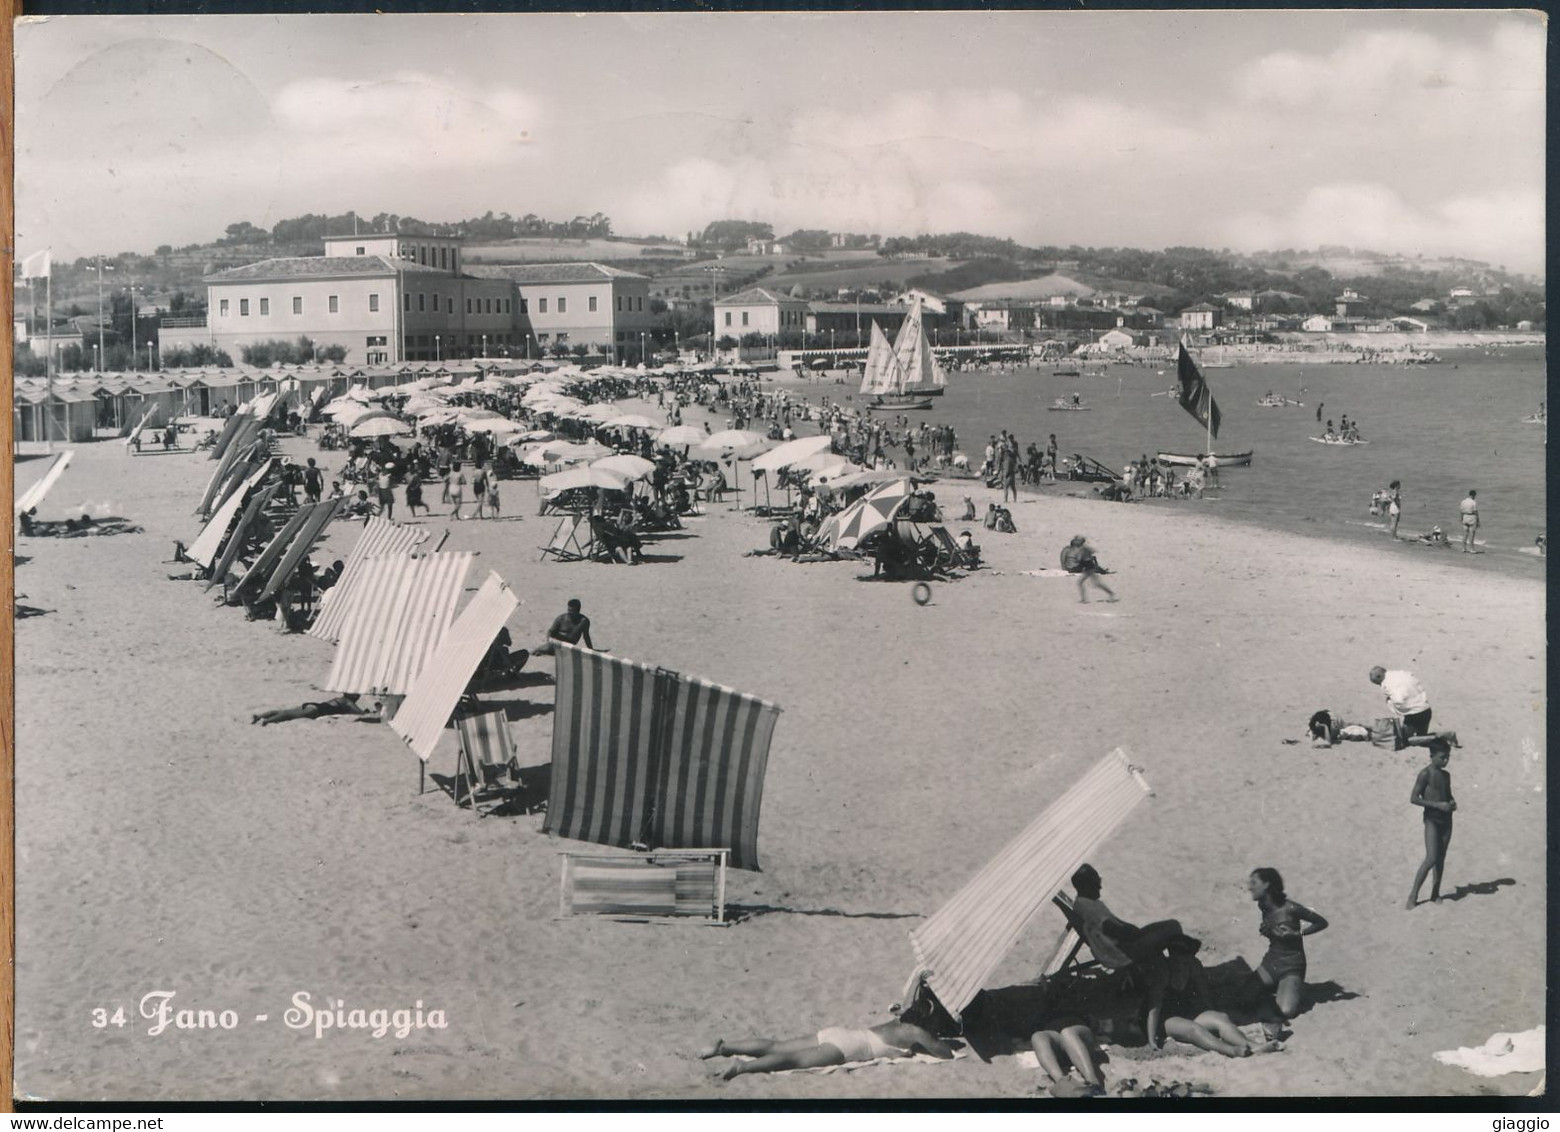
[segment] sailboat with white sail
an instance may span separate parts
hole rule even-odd
[[[894,342],[894,352],[905,372],[905,393],[924,396],[941,396],[945,392],[947,376],[928,343],[923,323],[921,301],[916,299]]]
[[[863,396],[872,397],[867,409],[900,411],[931,408],[930,397],[906,391],[907,375],[905,367],[877,323],[873,321],[871,329],[871,341],[860,392]]]

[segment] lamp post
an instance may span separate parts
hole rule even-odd
[[[487,354],[487,343],[488,335],[484,334],[482,336],[482,347],[483,357],[486,358]]]
[[[435,334],[436,358],[436,362],[442,362],[442,341],[441,336]]]
[[[136,289],[133,278],[127,287],[129,298],[131,325],[130,349],[131,355],[132,371],[137,367],[137,353],[136,349],[137,327],[136,319],[137,315],[135,294]]]
[[[154,370],[153,349],[153,341],[149,339],[146,342],[148,365],[148,371]]]
[[[646,332],[640,331],[641,346],[640,365],[647,365],[646,342]]]
[[[96,352],[97,360],[95,366],[101,373],[101,361],[106,352],[104,337],[103,308],[103,272],[116,270],[112,265],[102,265],[102,256],[98,255],[96,265],[88,268],[94,271],[97,277],[98,299],[98,322],[99,340]]]

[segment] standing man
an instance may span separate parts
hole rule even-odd
[[[1371,668],[1369,675],[1370,682],[1381,687],[1391,709],[1400,722],[1402,736],[1406,739],[1427,734],[1432,714],[1427,695],[1415,676],[1406,670],[1387,670],[1380,666]]]
[[[1471,489],[1459,505],[1463,529],[1463,544],[1462,549],[1464,553],[1483,553],[1476,548],[1475,537],[1480,521],[1476,490]]]
[[[393,474],[395,465],[391,463],[386,463],[381,465],[376,481],[377,496],[381,511],[386,518],[393,520],[394,499],[393,486]]]
[[[303,484],[307,502],[314,503],[320,502],[323,491],[323,476],[314,458],[308,458],[304,476]]]

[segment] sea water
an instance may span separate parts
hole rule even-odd
[[[1541,577],[1545,561],[1534,554],[1535,537],[1545,531],[1545,425],[1522,423],[1546,397],[1543,350],[1536,347],[1442,350],[1440,365],[1260,363],[1203,371],[1223,416],[1215,453],[1255,452],[1250,468],[1220,468],[1220,485],[1200,501],[1147,501],[1140,505],[1194,511],[1306,534],[1385,544],[1385,518],[1368,514],[1372,493],[1399,479],[1404,500],[1399,535],[1411,537],[1439,525],[1454,545],[1452,550],[1402,549]],[[978,467],[988,437],[1004,428],[1017,435],[1022,451],[1056,433],[1060,455],[1080,453],[1121,472],[1129,461],[1161,452],[1203,452],[1206,432],[1171,396],[1153,396],[1175,386],[1175,366],[1115,366],[1085,377],[1053,376],[1054,364],[1012,372],[952,373],[946,395],[935,399],[931,410],[904,414],[912,423],[952,424],[960,447]],[[1478,490],[1484,558],[1463,557],[1458,504],[1470,488]],[[1309,440],[1346,415],[1359,423],[1364,446],[1331,446]],[[1089,412],[1053,412],[1047,406],[1077,392]],[[822,382],[804,394],[815,402],[820,391],[843,401],[849,388]],[[1304,405],[1260,408],[1257,401],[1271,391]],[[1087,490],[1089,485],[1064,483],[1040,491]]]

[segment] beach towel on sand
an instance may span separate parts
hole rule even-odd
[[[840,1071],[851,1072],[867,1067],[889,1064],[919,1063],[924,1064],[945,1064],[965,1058],[968,1054],[968,1047],[964,1046],[955,1050],[953,1058],[949,1059],[937,1058],[921,1052],[910,1055],[890,1057],[881,1057],[869,1060],[803,1069],[783,1070],[763,1076],[780,1076],[796,1074],[828,1074]],[[738,1056],[734,1060],[753,1060],[746,1057]]]
[[[1491,1077],[1520,1072],[1536,1072],[1544,1069],[1546,1048],[1545,1027],[1541,1025],[1531,1030],[1519,1033],[1496,1033],[1480,1047],[1461,1047],[1455,1050],[1435,1052],[1433,1057],[1441,1063],[1458,1067],[1479,1076]]]

